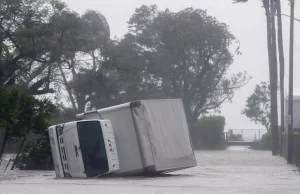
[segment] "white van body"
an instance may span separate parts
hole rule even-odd
[[[192,146],[183,104],[180,99],[170,99],[166,100],[150,100],[136,101],[98,110],[83,113],[76,115],[77,121],[70,122],[60,125],[53,126],[48,129],[52,152],[53,160],[57,177],[91,177],[107,175],[127,176],[134,175],[157,174],[171,172],[193,167],[197,165],[196,160]],[[98,143],[103,141],[103,146]]]

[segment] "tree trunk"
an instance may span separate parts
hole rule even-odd
[[[2,159],[4,152],[5,146],[8,140],[8,132],[5,128],[4,131],[5,129],[4,135],[5,133],[3,140],[0,151],[0,164],[1,166]]]
[[[278,153],[278,146],[277,148],[278,143],[276,137],[276,133],[278,137],[278,121],[277,102],[277,67],[276,62],[277,64],[276,51],[274,54],[274,43],[275,45],[277,44],[273,41],[275,40],[276,42],[276,34],[275,27],[273,24],[273,19],[275,24],[275,18],[271,17],[270,10],[271,6],[269,6],[274,4],[270,0],[268,1],[264,1],[264,7],[266,12],[267,28],[268,51],[269,63],[269,67],[271,95],[271,122],[272,140],[273,144],[272,145],[272,155],[277,155]],[[275,52],[276,50],[276,45],[275,47]]]
[[[27,136],[26,134],[18,150],[15,158],[12,165],[11,170],[13,170],[19,159],[19,156],[26,141],[27,137]]]
[[[78,112],[80,113],[85,112],[85,108],[87,103],[85,97],[86,96],[82,96],[78,94],[76,96],[76,92],[75,95],[77,100],[78,108]]]
[[[284,61],[284,57],[283,40],[282,29],[281,2],[280,0],[277,0],[276,4],[277,14],[278,35],[278,50],[279,54],[280,70],[280,98],[281,110],[281,114],[280,119],[281,117],[281,122],[280,133],[281,131],[280,137],[283,137],[281,135],[284,131],[284,69],[285,65]],[[280,145],[280,149],[282,152],[282,142]],[[280,138],[281,141],[282,138]]]
[[[67,81],[66,77],[60,64],[59,63],[59,68],[62,76],[63,78],[64,83],[70,99],[71,103],[73,107],[73,109],[77,111],[77,109],[75,101],[70,88]]]
[[[95,51],[93,50],[91,54],[93,59],[93,69],[95,72],[97,68],[96,63]]]

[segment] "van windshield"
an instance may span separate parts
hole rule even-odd
[[[80,145],[85,171],[87,177],[92,177],[104,174],[108,172],[109,170],[107,156],[104,139],[101,126],[99,121],[83,121],[77,123],[77,127]]]

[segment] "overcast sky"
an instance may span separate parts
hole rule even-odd
[[[207,10],[208,14],[215,17],[220,21],[229,25],[231,32],[241,41],[241,49],[242,55],[236,57],[231,68],[231,72],[247,71],[253,78],[247,86],[237,91],[232,103],[227,103],[222,106],[222,113],[226,118],[226,129],[232,129],[263,128],[262,126],[251,123],[245,116],[241,115],[241,111],[245,106],[245,102],[248,96],[253,92],[255,85],[263,81],[268,81],[267,41],[266,36],[265,13],[260,0],[248,0],[251,2],[244,4],[232,4],[232,0],[142,0],[64,0],[72,10],[82,14],[88,9],[92,9],[100,11],[107,19],[110,26],[112,38],[115,36],[122,37],[127,31],[127,22],[137,8],[143,5],[151,5],[156,4],[161,11],[168,8],[172,11],[176,12],[188,7],[192,7],[196,9],[203,9]],[[295,63],[294,72],[300,72],[300,41],[299,30],[300,32],[300,22],[295,22]],[[283,17],[285,59],[286,63],[286,87],[287,85],[288,77],[289,24],[289,18]],[[289,7],[286,0],[282,0],[283,7],[282,13],[289,14]],[[300,19],[300,0],[296,5],[296,17]],[[300,77],[295,76],[294,80],[295,87],[300,88]]]

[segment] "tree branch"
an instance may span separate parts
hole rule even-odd
[[[3,26],[0,26],[0,27],[7,36],[13,43],[17,49],[18,49],[20,53],[23,53],[23,51],[19,45],[18,45],[16,41],[12,36],[9,31],[5,30]]]
[[[42,95],[51,93],[55,93],[55,90],[51,88],[46,88],[44,89],[35,91],[31,91],[31,92],[27,94],[34,95]]]
[[[24,54],[22,53],[19,54],[19,55],[11,60],[7,63],[4,65],[7,67],[13,65],[15,65],[23,56],[24,58]]]

